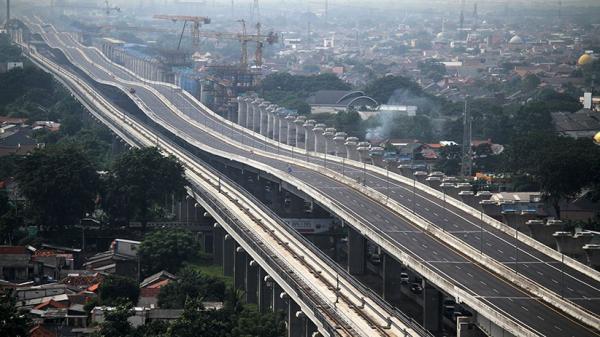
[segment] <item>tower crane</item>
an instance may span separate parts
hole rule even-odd
[[[248,34],[245,20],[238,20],[238,22],[242,24],[242,33],[237,33],[221,32],[203,31],[199,32],[199,36],[208,38],[223,39],[236,40],[240,42],[241,48],[240,66],[243,70],[248,68],[248,48],[247,46],[249,42],[256,42],[255,60],[255,64],[257,67],[261,67],[263,62],[262,55],[265,43],[271,45],[278,42],[278,35],[273,32],[270,32],[264,36],[261,32],[261,23],[256,23],[256,34]]]
[[[157,19],[170,20],[174,22],[182,21],[184,22],[182,30],[179,39],[177,50],[179,50],[184,32],[187,24],[189,21],[193,24],[191,29],[192,41],[193,46],[196,47],[199,45],[200,37],[200,27],[204,24],[209,24],[211,21],[211,19],[207,17],[197,16],[168,15],[167,15],[154,15],[154,18]]]

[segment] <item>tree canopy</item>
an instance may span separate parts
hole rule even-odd
[[[27,315],[16,309],[16,298],[12,293],[12,291],[5,290],[0,293],[0,336],[24,337],[29,336],[29,329],[32,323]]]
[[[408,78],[400,76],[390,76],[392,75],[379,78],[371,82],[364,88],[364,92],[381,104],[387,103],[397,90],[402,90],[416,96],[422,96],[424,93],[421,87],[415,82]]]
[[[551,202],[555,210],[557,217],[561,217],[559,203],[561,199],[571,199],[581,192],[583,188],[595,188],[600,185],[600,147],[594,145],[591,139],[575,139],[540,133],[517,137],[508,150],[508,163],[513,172],[530,175],[538,184],[546,199]]]
[[[115,305],[125,303],[125,302],[136,303],[138,299],[140,290],[137,282],[130,278],[112,274],[106,277],[99,287],[99,297],[101,305]]]
[[[162,270],[167,270],[171,272],[177,272],[184,262],[190,261],[196,257],[200,247],[190,232],[182,230],[159,230],[154,232],[147,234],[141,242],[138,253],[141,261],[142,270],[145,275],[149,275]]]
[[[124,218],[127,223],[131,216],[135,216],[141,223],[144,231],[147,223],[150,219],[150,211],[152,207],[161,202],[167,197],[173,195],[183,195],[186,182],[182,165],[172,156],[164,157],[156,147],[135,149],[127,152],[116,160],[111,169],[111,174],[108,180],[108,187],[107,206],[115,216]]]
[[[223,281],[217,278],[206,275],[190,266],[181,270],[178,274],[178,280],[170,283],[161,289],[158,298],[158,303],[161,308],[183,308],[187,300],[198,298],[206,300],[224,301],[226,286]]]
[[[36,151],[19,161],[15,177],[19,184],[19,189],[30,202],[30,210],[40,224],[44,225],[51,229],[57,229],[76,224],[85,214],[93,211],[95,201],[99,188],[99,179],[98,174],[91,162],[79,148],[67,145],[52,146]]]

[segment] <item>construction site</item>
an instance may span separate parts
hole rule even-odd
[[[139,8],[145,15],[132,17],[121,12],[120,7],[107,0],[100,3],[62,0],[53,0],[48,4],[51,15],[57,22],[76,28],[78,40],[101,50],[106,57],[147,80],[171,83],[180,87],[223,116],[230,115],[237,107],[236,97],[254,89],[264,76],[263,65],[263,50],[278,43],[279,35],[272,31],[264,32],[258,18],[258,1],[252,1],[250,12],[237,18],[229,18],[214,26],[210,17],[201,15],[187,15],[158,12],[152,13],[148,8],[158,8],[150,2],[140,1]],[[174,1],[175,9],[170,12],[199,14],[207,6],[205,2],[192,2]]]

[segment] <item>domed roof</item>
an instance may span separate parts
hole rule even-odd
[[[593,60],[592,59],[591,55],[590,55],[586,53],[586,54],[581,55],[579,59],[578,60],[578,65],[584,65],[589,63]]]
[[[594,139],[594,142],[599,145],[600,145],[600,132],[596,133],[596,134],[593,139]]]
[[[447,38],[447,34],[448,35],[445,31],[441,31],[443,32],[440,32],[436,35],[437,39],[443,39]]]
[[[515,35],[509,40],[509,44],[523,44],[523,41],[521,37],[517,35]]]

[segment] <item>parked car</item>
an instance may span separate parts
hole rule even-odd
[[[129,91],[131,94],[135,94],[136,92],[137,91],[133,88],[130,88]]]

